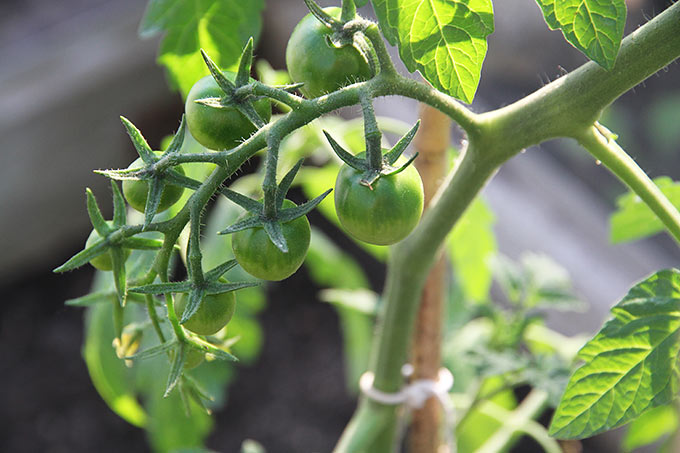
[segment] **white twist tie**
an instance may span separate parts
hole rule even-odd
[[[455,443],[453,437],[454,408],[449,398],[448,393],[453,386],[454,380],[453,376],[447,368],[440,368],[437,380],[429,379],[416,379],[397,392],[393,393],[384,392],[373,387],[374,377],[373,372],[366,372],[360,377],[359,386],[366,397],[374,401],[387,405],[398,405],[403,404],[410,410],[421,409],[429,398],[434,397],[438,400],[444,412],[445,439],[451,453],[455,451]],[[407,375],[411,374],[409,367],[405,366],[403,372]]]

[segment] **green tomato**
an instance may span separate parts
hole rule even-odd
[[[148,195],[148,185],[147,181],[139,180],[123,180],[122,187],[124,196],[130,206],[140,212],[144,213]],[[184,191],[184,188],[172,185],[166,185],[162,191],[160,203],[157,210],[158,213],[165,211],[177,202],[181,197]],[[127,169],[138,169],[144,167],[144,163],[140,156],[129,165]],[[186,174],[181,166],[175,166],[174,170],[183,175]],[[160,152],[154,152],[159,157],[162,153]]]
[[[413,230],[418,223],[423,210],[424,196],[422,181],[419,174],[412,164],[401,172],[390,176],[381,176],[370,188],[360,183],[362,173],[345,164],[338,173],[334,191],[335,209],[343,228],[352,236],[364,242],[379,245],[390,245],[403,239]]]
[[[199,99],[224,96],[224,92],[217,84],[212,76],[208,75],[196,82],[191,89],[186,100],[185,109],[187,125],[191,134],[197,141],[208,149],[217,150],[227,150],[235,147],[255,132],[257,128],[242,114],[235,107],[217,108],[211,107],[194,102]],[[268,122],[271,116],[271,104],[268,99],[262,98],[253,103],[256,111],[264,121]],[[235,78],[235,73],[223,71],[226,77],[232,82]]]
[[[193,347],[189,347],[185,359],[184,365],[184,369],[190,370],[196,367],[201,364],[204,360],[205,354],[201,351]]]
[[[289,248],[287,253],[282,252],[270,240],[263,227],[256,227],[234,233],[232,237],[232,247],[235,258],[241,267],[250,274],[261,279],[273,281],[283,280],[296,272],[304,261],[310,242],[311,230],[306,215],[282,224],[283,235]],[[283,207],[295,207],[294,202],[285,199]]]
[[[90,260],[90,264],[97,269],[103,271],[111,271],[113,268],[113,263],[110,251],[106,251],[106,252]],[[97,231],[93,229],[88,237],[86,241],[85,248],[92,246],[96,242],[102,238]],[[130,254],[130,249],[124,249],[124,255],[126,260]],[[111,226],[112,222],[108,221],[107,223]]]
[[[234,292],[228,292],[212,295],[206,295],[203,299],[198,309],[183,325],[187,329],[200,335],[211,335],[216,333],[222,329],[231,319],[235,311],[236,300]],[[175,300],[174,308],[179,318],[181,317],[189,300],[188,294],[182,293]]]
[[[372,76],[372,72],[367,62],[357,49],[352,46],[347,46],[340,48],[333,47],[326,39],[333,32],[310,13],[303,18],[295,28],[290,37],[286,51],[286,64],[292,80],[297,83],[305,83],[300,91],[309,98],[317,97],[355,82],[369,80]],[[335,18],[340,18],[341,9],[336,7],[323,9]]]

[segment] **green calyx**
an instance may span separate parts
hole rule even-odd
[[[283,233],[282,224],[289,222],[304,216],[316,207],[333,190],[330,189],[313,199],[301,205],[288,208],[283,207],[286,195],[292,183],[302,164],[302,158],[284,177],[276,188],[273,202],[276,209],[274,213],[268,213],[264,206],[268,203],[252,199],[230,189],[226,188],[221,189],[221,193],[247,211],[250,215],[218,233],[221,234],[229,234],[256,227],[262,227],[273,244],[283,253],[288,253],[288,246]],[[268,196],[265,190],[265,198]]]
[[[229,108],[235,108],[258,129],[263,127],[266,123],[253,105],[253,101],[258,100],[258,97],[252,95],[250,90],[240,90],[240,88],[247,87],[250,83],[250,74],[253,57],[253,38],[251,37],[243,50],[236,75],[233,82],[220,70],[214,62],[202,48],[201,54],[214,80],[224,93],[223,97],[214,97],[194,100],[194,102],[210,107],[218,109]]]
[[[354,0],[344,0],[338,17],[338,8],[322,8],[312,0],[305,0],[305,3],[313,16],[326,27],[332,31],[326,35],[328,45],[337,49],[350,46],[355,48],[361,55],[368,64],[372,75],[375,75],[377,67],[374,56],[375,52],[368,39],[364,36],[364,30],[371,24],[356,14],[356,6]]]
[[[120,117],[139,155],[139,159],[126,169],[110,170],[98,170],[94,173],[102,174],[114,180],[122,180],[127,195],[131,194],[131,184],[136,181],[141,181],[145,182],[147,193],[145,197],[137,193],[132,197],[128,196],[128,200],[134,208],[145,213],[143,229],[148,227],[156,214],[168,208],[179,199],[183,188],[196,188],[201,184],[185,176],[184,171],[179,167],[175,168],[175,159],[179,156],[185,134],[185,121],[183,117],[179,128],[167,149],[161,152],[154,152],[137,128],[126,118]],[[134,192],[138,192],[141,186],[136,186]]]
[[[328,132],[324,131],[324,134],[338,157],[349,166],[362,173],[360,184],[370,187],[382,176],[394,175],[403,171],[414,161],[418,154],[416,153],[403,164],[398,166],[394,165],[401,156],[413,139],[420,125],[419,119],[414,126],[391,148],[384,153],[379,146],[380,138],[378,135],[377,146],[374,140],[367,135],[367,149],[365,155],[354,155],[343,148],[336,142]]]

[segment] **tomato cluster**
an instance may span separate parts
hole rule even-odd
[[[423,190],[419,175],[411,165],[394,172],[390,164],[395,158],[382,163],[371,183],[367,184],[361,168],[345,165],[339,172],[335,186],[336,210],[342,227],[356,239],[375,244],[385,245],[394,243],[406,237],[419,221],[423,206]],[[217,70],[207,56],[206,61],[212,74],[197,81],[188,94],[185,106],[186,127],[191,135],[208,150],[222,151],[234,149],[271,118],[271,102],[268,98],[255,96],[249,91],[238,91],[248,78],[245,72],[238,76],[232,72]],[[278,209],[265,215],[264,202],[260,213],[250,204],[249,212],[240,221],[249,222],[246,229],[233,229],[232,248],[235,259],[246,272],[258,278],[275,281],[285,279],[297,271],[304,261],[310,242],[311,228],[304,209],[299,209],[291,200],[281,200],[277,194]],[[326,25],[310,14],[302,19],[291,35],[286,52],[288,70],[293,81],[303,83],[299,90],[307,97],[314,98],[339,89],[349,84],[370,79],[373,74],[365,58],[352,44],[337,47],[333,42],[352,42],[342,37],[343,30]],[[145,162],[141,157],[130,164],[127,171],[122,186],[125,199],[132,208],[143,213],[148,205],[154,208],[153,214],[163,212],[179,202],[185,189],[177,185],[186,174],[181,164],[156,171],[154,163]],[[235,311],[236,300],[233,290],[222,293],[205,295],[194,314],[183,322],[184,329],[199,335],[214,335],[228,324]],[[203,361],[204,353],[195,346],[183,351],[186,369],[193,368]],[[89,261],[99,270],[113,270],[112,254],[108,250]],[[174,309],[180,319],[191,297],[184,292],[174,298]],[[94,229],[87,240],[86,249],[102,239]],[[342,14],[340,8],[326,8],[325,13],[338,20]],[[317,199],[309,209],[319,203],[325,194]],[[292,182],[299,164],[289,177]],[[161,152],[154,152],[156,161],[161,157]],[[150,204],[147,198],[153,194],[154,198]],[[130,251],[124,248],[125,258]],[[131,134],[134,142],[136,129]]]

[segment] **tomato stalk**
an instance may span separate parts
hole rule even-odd
[[[372,100],[370,93],[362,92],[360,96],[360,102],[363,114],[364,122],[364,130],[367,160],[369,168],[379,173],[383,166],[383,158],[381,144],[382,134],[378,126],[377,121],[373,107]]]

